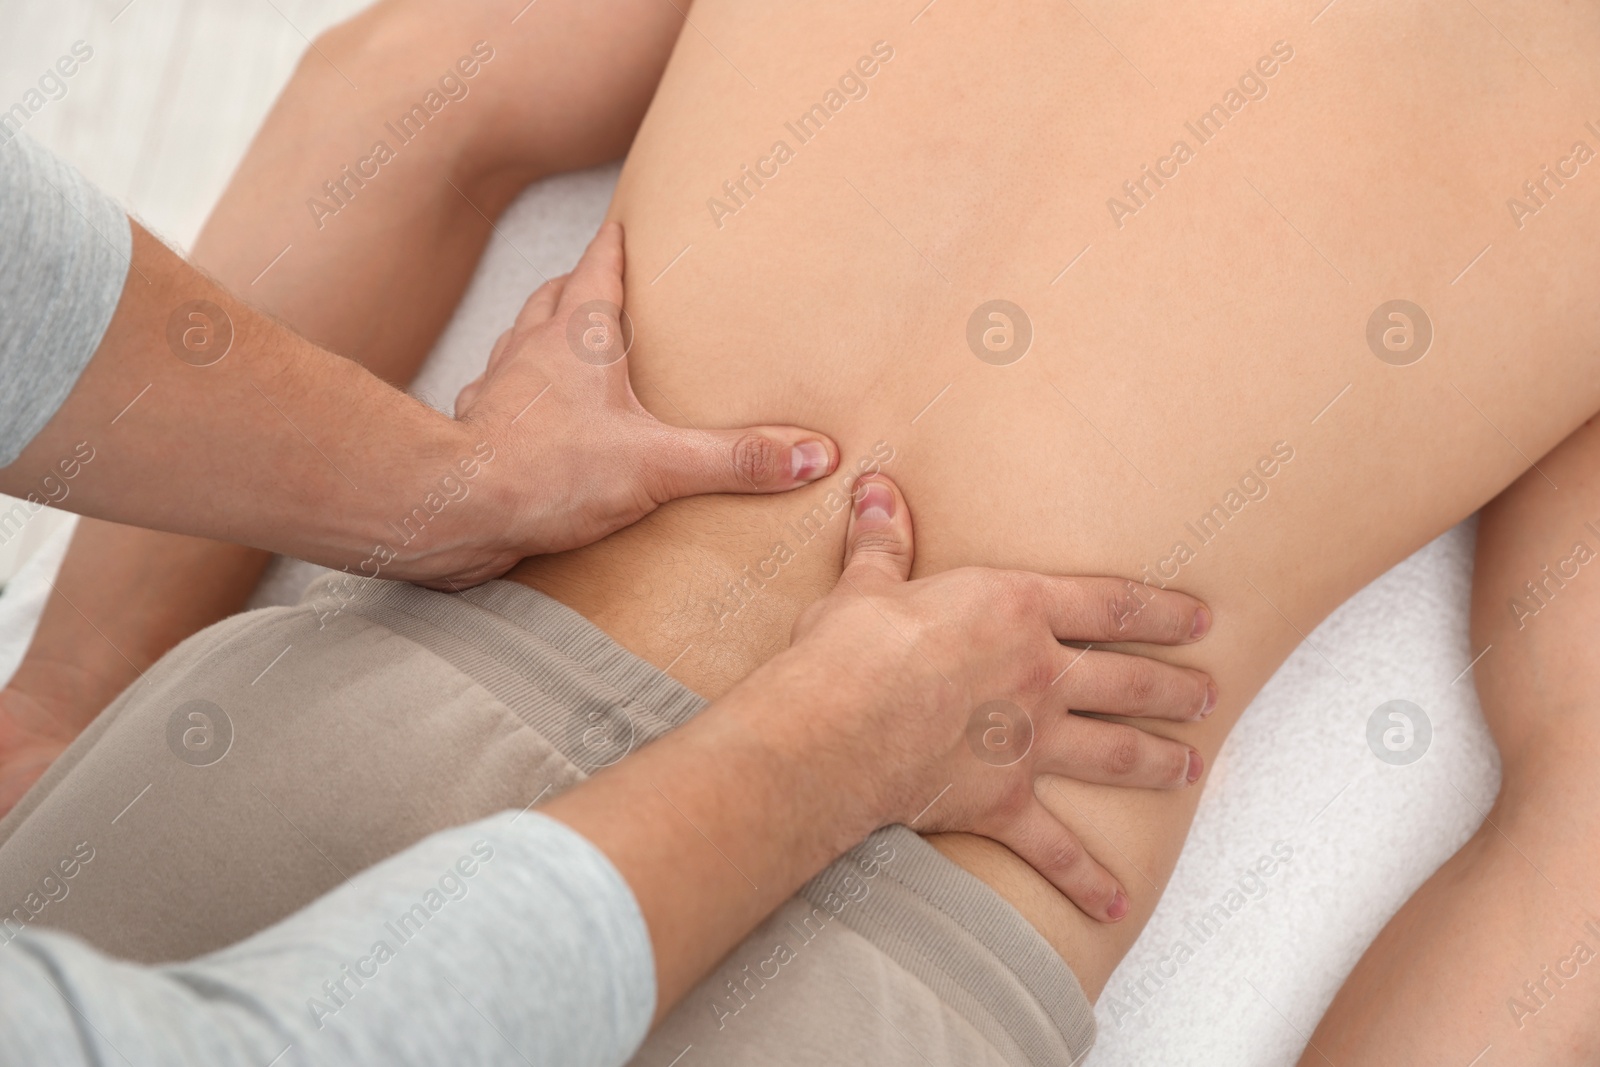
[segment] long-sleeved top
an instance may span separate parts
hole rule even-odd
[[[452,1064],[579,1067],[624,1064],[647,1034],[657,994],[649,933],[633,893],[611,862],[582,836],[542,814],[510,812],[438,833],[368,870],[296,913],[238,944],[189,962],[148,967],[110,959],[75,938],[9,921],[0,932],[0,1065],[179,1065],[289,1067],[299,1064]]]
[[[131,264],[131,232],[128,220],[117,204],[78,173],[27,137],[0,126],[0,466],[10,465],[60,408],[99,345],[113,317]]]
[[[191,962],[149,968],[108,958],[81,942],[22,921],[71,889],[67,872],[41,872],[39,892],[0,918],[0,1065],[189,1064],[289,1067],[294,1064],[622,1064],[644,1039],[655,1004],[654,960],[648,933],[633,893],[609,861],[582,837],[547,817],[524,812],[440,833],[367,871],[303,910],[238,945]],[[127,218],[113,201],[30,139],[0,128],[0,465],[9,465],[63,404],[111,323],[130,266],[131,234]]]

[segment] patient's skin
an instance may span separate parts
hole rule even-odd
[[[1196,552],[1172,583],[1209,600],[1217,617],[1199,660],[1221,683],[1223,704],[1204,726],[1177,730],[1209,756],[1265,677],[1335,603],[1488,498],[1595,409],[1597,197],[1588,165],[1517,228],[1505,200],[1568,155],[1600,108],[1592,61],[1600,31],[1587,11],[1438,4],[1401,12],[1354,0],[1287,13],[1264,4],[1205,4],[1131,14],[1087,3],[806,4],[785,10],[701,0],[619,189],[615,214],[628,224],[630,311],[640,333],[631,368],[642,400],[667,421],[729,426],[754,417],[802,422],[837,435],[849,463],[883,441],[917,518],[920,573],[967,562],[1137,574],[1184,541]],[[562,32],[591,11],[578,0],[541,0],[514,25],[486,5],[437,8],[391,0],[375,17],[318,40],[363,94],[315,57],[304,62],[207,229],[203,260],[242,288],[291,240],[314,255],[267,275],[265,302],[302,331],[405,377],[461,290],[488,223],[441,194],[448,176],[492,216],[527,176],[601,157],[582,147],[554,162],[540,151],[545,128],[503,101],[534,100],[565,116],[571,102],[537,88],[551,64],[521,60],[497,69],[502,105],[438,128],[329,230],[307,235],[302,199],[349,158],[349,148],[473,39],[578,55]],[[785,642],[793,613],[835,581],[843,516],[805,546],[784,529],[827,493],[682,503],[588,551],[524,566],[521,577],[574,605],[631,647],[712,697]],[[1047,797],[1129,889],[1134,911],[1115,928],[1089,923],[1010,854],[982,840],[938,843],[999,888],[1060,948],[1093,996],[1155,906],[1197,797],[1057,785]],[[1253,101],[1118,230],[1104,201],[1170,151],[1192,122],[1280,39],[1295,49]],[[1366,347],[1365,322],[1380,302],[1403,297],[1425,306],[1437,330],[1430,352],[1412,367],[1386,366]],[[994,297],[1026,307],[1037,334],[1029,354],[1009,367],[983,364],[965,346],[967,316]],[[810,144],[784,130],[881,39],[895,54]],[[719,230],[704,202],[782,137],[795,157]],[[1294,453],[1208,545],[1187,529],[1282,440]],[[794,553],[741,607],[722,584],[765,563],[780,538]],[[131,634],[74,593],[89,619],[79,644]],[[640,34],[659,3],[604,10]],[[1339,1024],[1383,1038],[1387,1021],[1367,1015]],[[631,76],[655,54],[642,44],[615,69]],[[109,561],[136,571],[144,554],[125,543]],[[1446,967],[1463,965],[1448,945],[1431,946]],[[1327,797],[1285,798],[1314,814]]]
[[[1205,725],[1171,728],[1211,760],[1241,710],[1286,655],[1341,600],[1491,497],[1600,406],[1600,379],[1591,370],[1600,331],[1592,279],[1600,275],[1600,172],[1582,168],[1517,224],[1506,201],[1596,136],[1600,27],[1588,9],[1497,6],[1487,12],[1523,55],[1469,5],[1392,6],[1346,0],[1320,14],[1261,3],[1204,3],[1141,13],[1044,2],[999,3],[750,5],[700,0],[630,156],[611,212],[627,226],[634,377],[643,403],[666,420],[716,426],[763,418],[819,427],[839,441],[847,464],[883,443],[917,518],[920,574],[969,563],[1138,576],[1148,567],[1214,607],[1217,623],[1203,650],[1156,653],[1212,671],[1222,705]],[[573,606],[638,653],[711,698],[784,645],[794,613],[836,581],[843,518],[803,545],[793,526],[829,492],[824,486],[776,499],[709,498],[675,504],[588,550],[525,563],[517,576]],[[1154,908],[1183,840],[1198,794],[1137,793],[1054,781],[1044,798],[1130,891],[1132,912],[1115,927],[1089,921],[1013,855],[989,840],[944,838],[937,845],[1008,898],[1055,944],[1094,996]],[[968,316],[996,297],[1022,306],[1033,323],[1032,349],[1008,367],[980,361],[966,343]],[[1435,329],[1426,357],[1407,367],[1381,361],[1367,345],[1368,316],[1394,298],[1420,303]],[[787,128],[882,40],[867,97],[849,102],[806,144]],[[1182,139],[1194,156],[1118,226],[1106,203]],[[1188,127],[1260,61],[1267,90],[1203,145]],[[794,155],[732,214],[706,202],[782,139]],[[1207,542],[1194,526],[1242,482],[1256,494]],[[1311,815],[1327,796],[1290,797]],[[1173,575],[1176,543],[1194,553]]]

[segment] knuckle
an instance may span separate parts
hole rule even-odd
[[[1109,906],[1117,891],[1116,884],[1110,878],[1102,877],[1096,879],[1094,884],[1082,894],[1083,901],[1092,911],[1102,911]]]
[[[854,554],[859,555],[898,555],[904,548],[903,542],[891,529],[881,527],[859,532],[854,540]]]
[[[994,802],[993,813],[1002,825],[1012,822],[1023,814],[1029,806],[1033,799],[1030,789],[1018,788],[1009,788]]]
[[[1099,610],[1104,632],[1113,635],[1121,633],[1127,625],[1129,614],[1129,609],[1119,590],[1114,588],[1101,594],[1100,599]]]
[[[1042,655],[1035,655],[1027,658],[1022,665],[1019,689],[1026,693],[1042,693],[1049,689],[1060,673],[1054,662]]]
[[[1174,644],[1181,644],[1188,641],[1194,626],[1195,608],[1185,603],[1178,603],[1170,610],[1169,639]]]
[[[1006,571],[997,577],[997,595],[1001,598],[1009,620],[1014,624],[1027,624],[1035,622],[1044,614],[1045,603],[1038,584],[1027,576]]]
[[[1083,857],[1082,845],[1072,836],[1061,833],[1046,846],[1043,861],[1051,871],[1064,872],[1070,870],[1078,864]]]
[[[1153,669],[1143,662],[1135,662],[1131,668],[1125,683],[1125,689],[1128,697],[1135,706],[1143,707],[1151,703],[1160,691],[1161,687]]]
[[[743,435],[735,442],[732,452],[733,465],[741,477],[754,484],[763,485],[775,480],[781,468],[779,449],[776,443],[760,434],[751,432]]]
[[[1026,572],[1007,571],[1004,578],[1010,586],[1016,599],[1027,608],[1034,611],[1042,611],[1047,603],[1043,576]]]
[[[977,567],[964,567],[939,576],[934,580],[949,581],[961,600],[971,607],[987,614],[993,620],[1007,622],[1002,613],[1010,604],[1008,587],[999,572]]]
[[[1114,596],[1118,613],[1116,628],[1118,634],[1124,633],[1134,626],[1142,615],[1147,605],[1139,595],[1137,585],[1129,579],[1116,582]]]
[[[1105,770],[1118,777],[1125,777],[1131,774],[1139,765],[1141,749],[1137,732],[1132,727],[1123,727],[1115,732],[1107,747],[1103,758]]]

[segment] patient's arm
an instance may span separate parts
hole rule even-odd
[[[670,5],[638,0],[595,6],[572,0],[545,0],[520,14],[487,7],[388,0],[322,36],[302,62],[271,112],[199,238],[192,258],[235,292],[311,339],[401,386],[410,381],[458,302],[498,216],[522,188],[543,175],[590,166],[623,154],[643,114],[683,19]],[[172,645],[243,606],[270,557],[256,550],[82,519],[29,652],[0,702],[0,813],[8,809],[49,761],[43,755],[67,743],[108,702]],[[452,71],[467,94],[450,102],[364,186],[345,181],[351,196],[335,214],[313,213],[309,200],[333,203],[322,186],[369,153],[375,140],[396,141],[387,129]]]
[[[1594,770],[1600,747],[1600,668],[1593,637],[1600,629],[1600,541],[1593,523],[1600,511],[1600,421],[1589,421],[1538,464],[1544,473],[1530,472],[1484,509],[1479,526],[1472,613],[1472,648],[1486,651],[1475,669],[1481,705],[1502,757],[1502,784],[1496,803],[1474,837],[1417,891],[1371,945],[1324,1017],[1301,1063],[1367,1064],[1469,1063],[1491,1046],[1482,1063],[1592,1064],[1600,1058],[1600,864],[1593,842],[1600,836],[1600,786]]]

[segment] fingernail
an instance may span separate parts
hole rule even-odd
[[[893,518],[895,507],[894,494],[884,485],[878,482],[869,482],[860,487],[855,507],[855,514],[858,522],[886,522]]]
[[[1197,640],[1204,636],[1211,626],[1211,615],[1208,609],[1201,606],[1196,612],[1192,623],[1191,640]]]
[[[1196,716],[1196,720],[1202,720],[1208,717],[1215,708],[1218,701],[1218,691],[1214,682],[1208,682],[1202,706]]]
[[[829,461],[828,449],[819,441],[812,440],[799,443],[791,449],[791,476],[800,481],[811,481],[825,472]]]
[[[1194,783],[1201,776],[1203,769],[1203,761],[1198,752],[1191,750],[1188,757],[1187,780],[1188,783]]]
[[[1110,920],[1115,921],[1122,919],[1128,911],[1128,901],[1124,892],[1119,889],[1107,907],[1107,915]]]

